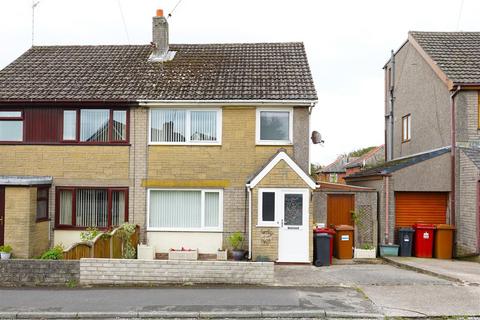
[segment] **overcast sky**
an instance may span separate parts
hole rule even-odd
[[[323,136],[326,144],[312,146],[312,161],[323,164],[330,163],[339,154],[363,147],[383,144],[383,65],[389,57],[391,49],[397,49],[406,39],[408,30],[435,31],[480,31],[478,15],[480,11],[480,0],[343,0],[183,0],[169,19],[171,43],[277,42],[300,41],[305,43],[319,99],[312,116],[311,129],[319,131]],[[151,19],[157,8],[163,8],[167,14],[175,7],[179,0],[41,0],[36,9],[35,45],[112,44],[145,44],[151,42]],[[0,69],[6,66],[31,46],[31,0],[0,0]]]

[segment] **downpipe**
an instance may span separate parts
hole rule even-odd
[[[450,224],[455,225],[456,219],[456,103],[455,98],[458,93],[461,89],[461,86],[458,86],[454,92],[450,95],[451,109],[451,197],[450,202],[451,206],[450,211],[451,212],[450,219]]]
[[[249,224],[248,233],[248,259],[251,260],[252,258],[252,197],[251,188],[247,186],[248,200],[248,215],[249,219],[248,226]]]

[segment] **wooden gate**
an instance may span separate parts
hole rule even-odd
[[[353,194],[327,194],[327,226],[342,225],[349,225],[353,226],[354,224],[352,217],[352,212],[355,208],[355,199]]]

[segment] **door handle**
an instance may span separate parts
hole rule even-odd
[[[4,217],[0,218],[0,226],[3,226],[3,218]]]

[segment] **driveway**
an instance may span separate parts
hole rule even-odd
[[[276,285],[283,286],[295,285],[293,286],[331,286],[335,285],[356,288],[364,294],[383,315],[396,317],[409,316],[433,316],[480,315],[480,286],[469,283],[461,283],[440,278],[435,276],[401,268],[387,264],[357,264],[355,265],[336,265],[328,267],[318,268],[311,266],[275,266],[275,277]]]

